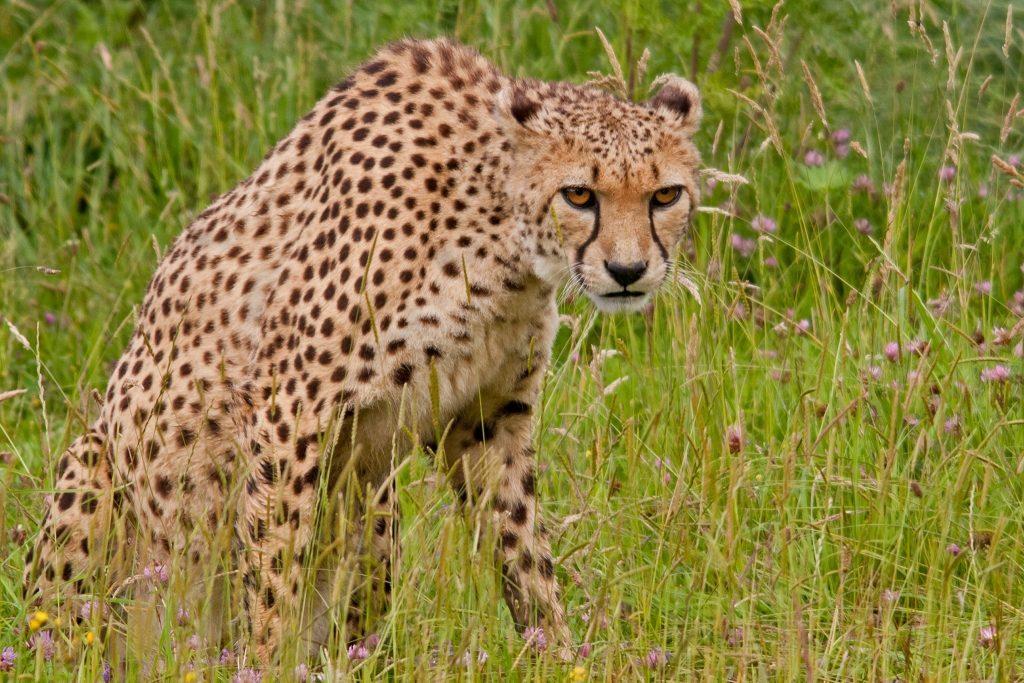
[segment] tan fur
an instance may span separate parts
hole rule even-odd
[[[114,510],[130,519],[141,540],[139,561],[202,565],[213,533],[234,515],[245,598],[260,654],[268,660],[282,637],[282,616],[303,596],[304,564],[311,557],[318,488],[347,478],[339,495],[357,503],[373,533],[354,530],[348,553],[368,553],[379,562],[378,592],[388,592],[395,518],[391,470],[417,439],[443,453],[456,486],[471,500],[491,500],[498,526],[506,599],[519,628],[536,623],[563,649],[569,641],[551,553],[536,510],[532,418],[557,325],[555,291],[572,279],[604,310],[637,309],[666,277],[670,253],[688,224],[696,202],[697,153],[689,139],[700,115],[695,88],[671,81],[651,105],[627,103],[587,87],[509,79],[469,48],[442,40],[400,42],[387,47],[335,88],[271,151],[252,175],[198,216],[173,244],[149,286],[133,338],[113,373],[99,420],[61,459],[58,482],[27,579],[45,595],[60,580],[80,580],[96,571],[94,514]],[[602,296],[619,290],[603,264],[610,261],[647,262],[645,274],[631,287],[644,296],[619,300]],[[600,199],[599,214],[571,207],[559,192],[571,184],[591,187]],[[678,203],[651,212],[650,193],[672,184],[684,188]],[[360,630],[360,605],[349,605],[350,637]]]

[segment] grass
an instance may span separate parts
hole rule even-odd
[[[726,3],[578,2],[262,3],[107,0],[96,2],[13,0],[0,9],[0,448],[0,647],[13,647],[17,680],[97,680],[113,645],[93,625],[52,627],[58,654],[29,649],[28,612],[20,597],[20,573],[60,452],[81,430],[132,327],[132,317],[160,254],[190,217],[244,176],[326,89],[382,42],[404,35],[450,34],[477,47],[512,73],[579,81],[609,66],[592,27],[602,26],[626,65],[651,48],[651,73],[681,71],[702,85],[707,113],[699,142],[707,164],[751,181],[710,186],[684,258],[701,300],[673,287],[646,317],[598,318],[581,302],[567,303],[538,431],[539,493],[552,522],[574,637],[591,652],[572,666],[528,654],[503,606],[493,562],[474,516],[459,514],[427,459],[413,453],[399,480],[403,522],[393,610],[380,624],[381,644],[360,662],[336,648],[314,665],[359,679],[484,678],[562,679],[907,680],[1019,679],[1024,673],[1024,418],[1022,380],[1024,191],[990,161],[1024,151],[1021,117],[1011,104],[1022,87],[1024,31],[1006,23],[1007,2],[873,3],[794,1],[774,15],[768,2],[744,2],[740,25]],[[219,664],[212,643],[189,647],[193,626],[168,620],[154,649],[129,651],[129,676],[227,681],[242,664]],[[174,604],[174,579],[158,596]],[[107,635],[125,627],[113,612]]]

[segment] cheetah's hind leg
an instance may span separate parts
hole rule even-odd
[[[112,585],[115,563],[111,562],[117,543],[114,514],[118,501],[112,482],[109,452],[101,430],[95,427],[74,441],[67,449],[58,463],[54,491],[46,497],[46,508],[34,546],[25,558],[24,587],[26,599],[34,605],[53,605],[68,597],[92,595],[98,597],[107,594],[105,587]],[[76,609],[74,618],[81,616]]]

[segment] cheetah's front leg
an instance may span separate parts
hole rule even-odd
[[[245,588],[246,609],[256,641],[257,657],[269,664],[282,645],[282,636],[293,622],[307,616],[304,601],[312,598],[305,589],[323,559],[314,552],[314,525],[322,492],[318,489],[332,451],[322,440],[330,437],[314,429],[283,442],[278,431],[267,446],[261,446],[243,490],[238,535],[243,544],[240,567]],[[346,618],[344,637],[350,643],[364,636],[371,621],[388,607],[391,589],[391,572],[397,516],[394,480],[375,488],[372,484],[366,493],[373,498],[368,503],[359,501],[359,492],[340,485],[335,513],[351,502],[346,559],[359,577],[342,596]],[[303,630],[312,627],[312,644],[326,643],[326,633],[319,630],[321,614],[313,614],[311,623],[303,625]],[[331,612],[340,605],[319,605]]]
[[[531,626],[540,626],[551,649],[562,658],[568,658],[571,640],[554,571],[554,562],[545,528],[540,519],[535,484],[536,458],[532,445],[532,407],[538,393],[537,386],[529,386],[511,396],[488,402],[495,406],[481,423],[467,415],[458,422],[446,442],[446,456],[454,485],[462,496],[469,490],[478,492],[488,471],[497,473],[493,502],[499,537],[498,554],[501,560],[503,593],[519,632]]]
[[[395,482],[392,478],[374,490],[372,484],[365,493],[370,502],[368,506],[360,503],[355,520],[350,521],[351,530],[346,545],[346,560],[354,564],[349,566],[349,571],[354,571],[356,580],[349,584],[349,594],[337,596],[345,603],[346,625],[345,634],[346,642],[350,644],[363,638],[370,632],[375,622],[389,610],[392,585],[392,565],[397,556],[398,509]],[[347,499],[358,498],[343,486],[339,491],[339,506],[347,505]],[[350,579],[342,572],[336,578],[346,582]],[[342,605],[328,605],[328,608],[336,608]]]
[[[247,478],[242,492],[236,533],[242,544],[239,565],[245,590],[245,606],[256,642],[257,655],[262,662],[270,663],[279,646],[286,620],[299,617],[309,562],[321,470],[324,465],[319,433],[293,435],[278,429],[273,443],[260,444],[252,456],[251,474]]]

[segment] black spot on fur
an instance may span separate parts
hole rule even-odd
[[[675,113],[685,119],[689,116],[694,106],[694,102],[690,94],[670,84],[665,86],[650,100],[650,104],[656,108],[660,107]]]
[[[525,524],[528,514],[527,506],[521,502],[517,502],[510,511],[510,517],[513,522],[518,525]]]
[[[277,479],[277,471],[273,462],[269,459],[262,460],[260,465],[262,477],[266,483],[271,484],[275,483]]]
[[[523,477],[521,483],[525,495],[532,496],[535,494],[535,478],[533,472],[529,471]]]
[[[413,367],[406,363],[401,364],[394,370],[393,377],[395,384],[400,386],[406,384],[410,381],[413,371]]]
[[[513,117],[519,124],[524,125],[530,119],[536,115],[540,108],[540,104],[532,100],[524,93],[519,90],[515,90],[512,95],[510,105],[510,112]]]
[[[501,536],[501,543],[503,548],[507,550],[514,549],[518,542],[518,535],[511,531],[504,531]]]
[[[480,423],[473,429],[473,438],[478,442],[482,442],[490,438],[490,436],[493,432],[493,427]]]
[[[502,417],[514,415],[527,415],[531,413],[532,407],[528,404],[524,402],[516,400],[508,402],[499,409],[498,416]]]

